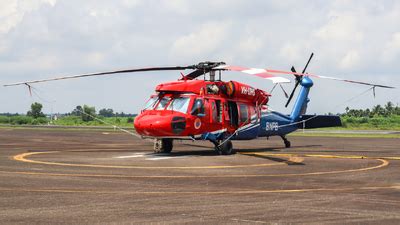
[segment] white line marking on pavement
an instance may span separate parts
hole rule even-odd
[[[175,157],[156,157],[146,158],[146,160],[153,160],[151,161],[160,160],[173,159],[177,159],[188,158],[188,156],[177,156]]]
[[[112,157],[115,158],[119,159],[132,158],[145,157],[146,155],[146,153],[134,153],[136,154],[126,156],[122,156]]]

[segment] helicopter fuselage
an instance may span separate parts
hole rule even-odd
[[[233,81],[227,82],[219,81],[189,80],[182,80],[175,82],[161,84],[156,87],[156,94],[152,95],[146,106],[136,118],[134,124],[136,131],[144,137],[151,138],[198,139],[222,139],[231,134],[236,133],[231,139],[242,140],[247,140],[261,137],[286,134],[295,130],[294,127],[281,128],[282,125],[289,124],[291,121],[290,117],[276,112],[269,111],[267,105],[270,95],[266,92],[238,82]]]

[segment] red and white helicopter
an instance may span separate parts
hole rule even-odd
[[[202,62],[195,65],[142,68],[83,74],[8,84],[3,86],[27,85],[30,89],[32,84],[60,80],[125,73],[176,70],[194,70],[176,81],[159,84],[141,112],[134,120],[134,126],[138,134],[143,138],[150,138],[155,139],[154,152],[172,152],[174,139],[208,140],[214,143],[216,151],[220,154],[233,154],[234,150],[231,140],[249,140],[261,137],[280,136],[283,140],[286,147],[290,147],[290,142],[286,139],[286,135],[300,128],[312,128],[340,126],[341,122],[339,116],[311,115],[305,115],[309,100],[308,96],[310,89],[313,85],[312,77],[336,80],[353,83],[383,88],[395,88],[390,86],[317,75],[305,73],[313,54],[300,74],[292,67],[291,71],[251,68],[227,65],[223,62]],[[276,85],[282,83],[287,83],[291,81],[281,76],[295,75],[295,87],[289,97],[286,106],[290,103],[296,89],[300,85],[301,89],[290,115],[286,115],[278,112],[269,110],[267,104],[271,95],[267,92],[236,81],[222,81],[221,76],[221,71],[237,71],[270,80]]]

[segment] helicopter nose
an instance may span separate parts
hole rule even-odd
[[[166,135],[169,133],[167,129],[168,129],[170,122],[167,118],[163,118],[157,115],[143,115],[143,116],[136,118],[135,121],[134,125],[137,132],[142,135],[147,136],[161,136]]]
[[[147,115],[141,115],[136,118],[134,124],[136,130],[140,135],[147,136],[169,136],[178,135],[183,132],[186,126],[186,122],[184,117],[174,116]]]

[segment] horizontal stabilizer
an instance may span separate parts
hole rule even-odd
[[[317,115],[302,115],[299,121],[306,121],[303,123],[299,123],[298,126],[299,129],[312,129],[316,128],[333,127],[338,127],[342,126],[341,120],[339,116],[321,115],[315,116]]]

